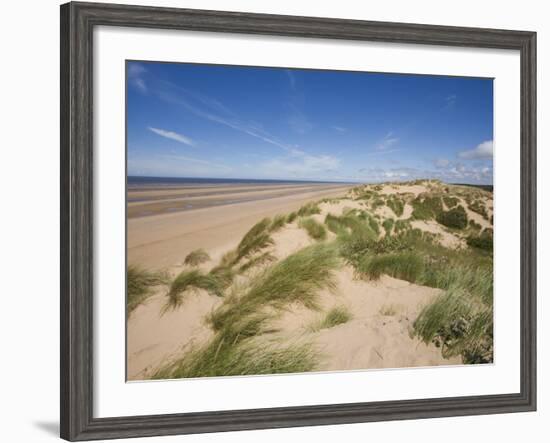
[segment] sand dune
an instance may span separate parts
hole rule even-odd
[[[377,280],[360,279],[350,264],[344,264],[335,273],[335,286],[333,290],[323,289],[317,295],[320,309],[307,308],[296,302],[280,310],[270,311],[273,316],[267,332],[256,339],[264,344],[308,343],[319,353],[319,362],[315,370],[325,371],[359,369],[390,368],[463,364],[460,355],[444,358],[440,348],[419,339],[413,332],[414,323],[423,308],[434,301],[443,291],[383,275]],[[128,220],[128,262],[152,269],[167,269],[172,276],[187,268],[181,263],[190,251],[203,247],[211,258],[197,268],[207,272],[219,263],[222,256],[235,248],[245,233],[262,218],[295,211],[306,203],[328,197],[339,198],[319,203],[320,212],[308,216],[323,226],[327,214],[339,217],[351,211],[369,211],[370,203],[347,194],[350,187],[275,187],[266,191],[244,186],[222,189],[226,196],[238,193],[254,194],[258,200],[172,213],[133,218]],[[175,310],[162,313],[167,301],[168,286],[159,286],[152,289],[152,296],[131,313],[128,322],[128,379],[133,380],[148,379],[159,368],[213,339],[215,333],[207,320],[208,316],[224,303],[224,299],[199,290],[186,294],[183,305]],[[380,195],[399,195],[404,199],[403,214],[399,217],[386,205],[373,210],[381,223],[388,218],[403,220],[413,229],[434,235],[434,241],[452,250],[468,248],[465,238],[473,231],[463,233],[449,229],[433,220],[413,220],[413,198],[434,189],[441,192],[437,185],[427,184],[389,184],[382,187]],[[272,243],[260,251],[270,254],[277,263],[317,242],[301,227],[298,219],[286,224],[271,234]],[[328,327],[317,327],[323,317],[334,308],[344,308],[351,316],[345,322]],[[272,266],[270,262],[238,275],[232,285],[247,287],[266,266]],[[469,209],[464,197],[459,198],[469,217],[484,228],[492,228],[492,222]],[[492,217],[492,195],[476,194],[486,207]],[[335,241],[336,234],[327,231],[324,243]],[[196,194],[213,191],[209,186],[191,190]],[[166,190],[151,190],[155,197],[167,197]],[[182,190],[168,190],[176,195],[180,195]],[[380,239],[388,234],[380,228]],[[281,191],[286,195],[273,195]]]

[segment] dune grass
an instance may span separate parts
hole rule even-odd
[[[421,194],[412,201],[413,212],[411,217],[416,220],[426,220],[435,219],[443,210],[442,201],[439,196],[435,196],[425,195]]]
[[[311,217],[301,218],[299,222],[299,227],[305,229],[310,237],[316,240],[322,240],[326,239],[327,235],[326,228]]]
[[[274,217],[271,223],[268,228],[269,233],[270,232],[275,232],[281,229],[287,222],[287,216],[279,214]]]
[[[257,266],[261,266],[268,263],[272,263],[277,258],[268,252],[265,252],[257,256],[251,258],[240,266],[238,270],[239,274],[245,272],[248,270]]]
[[[304,205],[297,211],[297,215],[300,216],[307,216],[321,213],[318,203],[314,202],[311,202]]]
[[[391,304],[389,305],[384,305],[380,308],[379,313],[383,316],[393,316],[397,314],[398,310],[398,309],[395,305]]]
[[[346,323],[351,320],[353,316],[347,307],[343,306],[338,306],[329,310],[322,319],[314,323],[308,328],[310,332],[316,332],[321,330],[330,328]]]
[[[265,307],[279,309],[291,303],[296,302],[312,309],[317,309],[317,297],[320,290],[326,288],[333,290],[335,286],[333,270],[339,266],[337,250],[333,245],[320,243],[301,250],[276,263],[254,279],[250,287],[244,294],[229,298],[218,308],[211,315],[209,320],[213,328],[218,331],[229,325],[237,323],[241,319],[260,312]]]
[[[404,202],[399,198],[394,195],[393,195],[386,200],[386,205],[394,212],[397,217],[401,217],[403,215],[404,209]]]
[[[448,209],[449,209],[453,208],[458,205],[460,201],[457,197],[451,196],[442,196],[443,200]]]
[[[288,214],[286,219],[286,223],[291,223],[296,219],[298,215],[297,212],[294,211]]]
[[[151,287],[162,284],[166,284],[167,278],[165,274],[157,272],[153,272],[145,270],[137,266],[131,265],[127,269],[127,315],[129,316],[133,310],[146,301],[151,294]]]
[[[250,229],[241,240],[236,251],[235,263],[241,259],[247,257],[264,248],[273,244],[273,241],[269,234],[269,228],[272,222],[271,222],[270,218],[264,218]]]
[[[434,301],[423,309],[414,324],[414,332],[426,342],[431,342],[442,349],[443,356],[448,357],[461,354],[464,363],[487,363],[493,361],[493,313],[492,304],[488,305],[478,301],[474,295],[457,286],[448,290]]]
[[[167,294],[168,300],[163,311],[171,309],[175,309],[181,306],[184,300],[184,294],[191,291],[195,291],[201,289],[205,290],[211,294],[221,297],[223,296],[223,289],[227,281],[219,273],[213,273],[203,274],[200,270],[184,270],[173,280]]]
[[[394,224],[394,219],[390,218],[388,218],[383,221],[382,225],[385,231],[387,236],[388,236],[391,234]]]
[[[280,346],[262,343],[248,337],[239,336],[229,337],[219,334],[211,342],[204,346],[190,351],[181,358],[170,364],[159,369],[151,378],[158,379],[167,379],[247,375],[260,375],[308,372],[314,370],[318,361],[318,357],[310,344]]]
[[[382,274],[386,274],[392,277],[409,281],[416,281],[418,277],[423,270],[423,262],[421,257],[412,252],[399,252],[399,253],[376,255],[371,256],[367,255],[361,260],[356,268],[357,274],[363,278],[371,280],[379,279]]]
[[[223,304],[210,314],[209,320],[215,332],[215,336],[208,343],[184,354],[180,359],[160,368],[152,377],[161,379],[170,378],[267,374],[313,371],[318,361],[318,356],[310,344],[294,344],[283,346],[261,340],[260,336],[268,331],[267,325],[272,316],[268,310],[279,309],[293,302],[301,303],[310,308],[317,308],[318,291],[325,288],[334,289],[335,285],[333,271],[339,264],[336,247],[325,244],[319,244],[304,249],[271,266],[256,278],[245,288],[236,287],[236,292],[225,299]]]
[[[210,260],[210,257],[207,252],[203,249],[198,249],[191,252],[185,257],[184,264],[190,266],[197,266]]]
[[[484,203],[479,200],[475,200],[468,203],[468,209],[480,215],[485,219],[488,220],[488,213]]]

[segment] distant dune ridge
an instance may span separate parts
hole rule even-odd
[[[350,370],[489,363],[493,361],[493,196],[490,190],[463,185],[450,185],[432,179],[411,182],[362,185],[316,184],[245,184],[192,189],[131,190],[129,195],[127,364],[129,380]],[[165,206],[183,203],[198,202],[196,207],[167,211]]]

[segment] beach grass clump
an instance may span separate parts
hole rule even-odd
[[[394,316],[397,314],[398,310],[397,306],[393,305],[394,304],[390,304],[388,305],[384,305],[380,308],[379,313],[383,316]]]
[[[459,287],[453,287],[438,297],[435,301],[424,307],[414,323],[414,332],[427,343],[431,342],[442,349],[442,355],[446,358],[457,355],[461,355],[464,363],[472,364],[479,363],[489,363],[493,361],[493,310],[492,305],[480,303],[472,294]]]
[[[249,375],[264,375],[307,372],[314,370],[318,363],[318,357],[310,344],[293,344],[285,346],[263,343],[256,339],[239,334],[235,331],[229,331],[224,334],[220,333],[216,334],[215,338],[202,347],[193,349],[174,362],[162,367],[153,375],[152,379],[167,379]]]
[[[357,274],[362,278],[373,280],[378,280],[383,273],[392,277],[412,282],[416,281],[423,270],[424,264],[422,258],[413,252],[399,252],[399,253],[375,255],[367,255],[361,260],[356,268]]]
[[[409,220],[397,220],[395,223],[394,229],[395,233],[402,233],[412,229],[412,228],[411,224]]]
[[[275,261],[276,257],[269,252],[265,252],[259,255],[258,255],[251,258],[240,266],[238,270],[240,274],[249,270],[249,269],[264,265]]]
[[[310,309],[317,309],[317,299],[319,291],[326,288],[330,290],[335,290],[334,271],[340,264],[336,248],[332,244],[320,243],[301,250],[274,264],[253,280],[249,289],[242,295],[228,298],[227,302],[223,304],[212,313],[209,320],[215,330],[220,330],[228,325],[237,323],[239,319],[247,317],[261,311],[262,307],[271,307],[277,309],[294,302],[299,303]]]
[[[388,218],[383,221],[382,225],[385,231],[387,236],[391,235],[392,230],[394,225],[394,219],[392,218]]]
[[[485,219],[488,220],[488,215],[487,210],[484,203],[482,201],[478,200],[474,200],[469,203],[468,204],[468,209],[480,215]]]
[[[321,212],[321,210],[319,206],[316,202],[309,202],[301,207],[297,212],[297,215],[302,217],[307,216],[313,215],[322,213]]]
[[[168,300],[164,310],[179,308],[183,302],[185,293],[202,289],[213,295],[221,297],[223,296],[224,281],[221,276],[214,273],[203,274],[201,271],[195,269],[182,271],[172,282],[169,290],[167,294]]]
[[[207,275],[214,277],[218,282],[220,287],[225,290],[227,288],[232,284],[235,276],[235,272],[232,266],[221,264],[211,269]]]
[[[386,204],[384,199],[380,197],[376,197],[372,202],[371,204],[371,208],[374,210],[385,205]]]
[[[279,214],[274,217],[268,229],[269,232],[275,232],[281,229],[287,222],[287,216]]]
[[[403,215],[404,209],[404,202],[399,198],[394,195],[393,195],[386,200],[386,205],[394,212],[397,217],[401,217]]]
[[[297,216],[298,216],[297,212],[294,211],[288,214],[286,219],[286,223],[292,223],[295,219],[296,221]]]
[[[130,315],[131,312],[141,304],[145,302],[152,294],[151,287],[167,283],[167,278],[165,274],[158,272],[151,272],[134,265],[130,265],[127,269],[127,315]]]
[[[313,323],[309,328],[310,332],[316,332],[323,329],[328,329],[349,322],[353,317],[351,313],[347,307],[343,306],[338,306],[331,309],[327,312],[323,318],[318,321]]]
[[[208,254],[205,250],[201,248],[202,249],[198,249],[191,252],[185,257],[184,264],[190,266],[197,266],[206,262],[210,260],[210,256]]]
[[[271,226],[271,222],[270,218],[264,218],[253,226],[244,236],[237,247],[237,251],[235,259],[235,263],[241,259],[249,256],[268,246],[272,245],[273,241],[269,234],[269,227]]]
[[[468,225],[471,230],[478,232],[482,230],[482,226],[476,222],[472,219],[470,219]]]
[[[443,210],[442,202],[441,198],[437,196],[432,196],[420,195],[411,202],[413,207],[412,218],[416,220],[428,220],[437,218]]]
[[[309,236],[315,240],[324,240],[327,236],[327,232],[325,227],[314,219],[310,217],[305,218],[301,218],[299,222],[299,227],[306,230]]]
[[[450,228],[455,229],[463,229],[467,227],[468,223],[468,218],[465,210],[462,206],[458,206],[448,211],[444,211],[439,214],[436,219],[438,223]]]
[[[345,228],[342,224],[340,220],[340,217],[334,215],[330,213],[328,213],[325,218],[325,223],[329,231],[334,232],[332,233],[338,234],[344,230],[345,230]]]

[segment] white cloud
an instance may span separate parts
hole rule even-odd
[[[333,129],[337,131],[342,133],[347,132],[347,128],[346,128],[339,126],[332,126]]]
[[[443,158],[439,158],[434,160],[434,164],[436,167],[437,168],[445,168],[449,166],[450,162],[448,159]]]
[[[458,157],[462,159],[469,160],[474,160],[493,159],[493,140],[489,140],[483,142],[473,149],[461,151],[458,153]]]
[[[191,146],[195,146],[196,143],[191,139],[182,134],[172,131],[165,130],[152,127],[148,127],[149,130],[158,135],[165,138],[173,140]]]
[[[376,149],[379,150],[386,150],[395,145],[399,140],[400,139],[393,136],[393,132],[388,132],[384,138],[376,145]]]
[[[146,68],[140,64],[135,63],[131,63],[128,68],[127,73],[129,83],[134,86],[143,93],[147,93],[148,89],[144,79],[143,80],[143,75],[147,72]]]
[[[323,174],[336,171],[340,165],[340,159],[329,155],[311,155],[295,150],[293,154],[289,157],[273,159],[259,166],[264,171],[264,175],[283,177],[308,177],[306,178],[318,177],[322,178]]]

